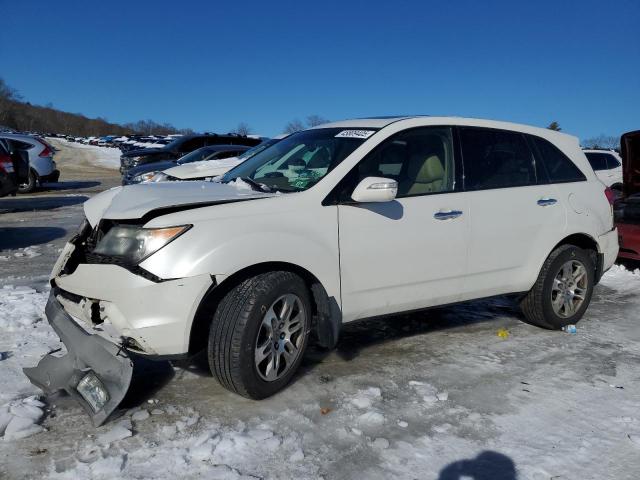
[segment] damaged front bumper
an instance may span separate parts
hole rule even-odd
[[[61,390],[65,390],[80,403],[90,416],[95,426],[103,424],[124,398],[131,382],[134,366],[132,354],[121,347],[96,334],[89,334],[67,314],[52,292],[48,300],[45,312],[49,322],[67,348],[67,354],[57,355],[55,351],[43,357],[36,367],[23,369],[25,374],[31,382],[48,394]]]

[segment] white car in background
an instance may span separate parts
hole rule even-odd
[[[59,180],[60,174],[53,159],[54,153],[54,148],[45,140],[35,136],[23,134],[19,134],[1,133],[0,137],[6,141],[10,151],[19,150],[27,152],[29,164],[29,174],[26,183],[19,184],[19,193],[29,193],[34,191],[37,187],[43,183],[54,183]]]
[[[181,180],[199,180],[212,179],[220,176],[224,174],[228,171],[286,137],[288,135],[280,135],[264,142],[248,150],[239,156],[217,160],[213,160],[205,159],[200,161],[183,164],[164,170],[151,179],[151,182],[159,182]]]
[[[622,163],[622,159],[616,151],[612,150],[585,149],[584,152],[597,177],[608,187],[617,187],[621,189],[623,180]]]
[[[596,177],[574,137],[551,130],[495,121],[449,117],[403,117],[362,119],[325,124],[285,138],[226,173],[220,182],[170,182],[113,188],[89,199],[84,206],[86,221],[64,249],[53,270],[46,315],[66,347],[67,355],[49,354],[36,367],[24,370],[31,381],[49,393],[63,388],[80,401],[98,425],[104,421],[128,391],[136,357],[175,358],[206,350],[211,371],[225,388],[252,399],[265,398],[286,387],[300,365],[311,334],[326,348],[335,346],[343,323],[373,316],[386,315],[511,293],[519,302],[527,322],[552,330],[579,322],[590,302],[594,286],[618,255],[618,235],[613,223],[611,193]]]

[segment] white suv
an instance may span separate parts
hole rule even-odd
[[[118,403],[131,378],[131,362],[138,355],[165,358],[182,357],[206,347],[212,373],[228,389],[256,400],[271,395],[287,385],[300,363],[311,332],[325,348],[335,346],[342,322],[505,294],[518,294],[527,321],[545,328],[557,329],[580,320],[589,304],[594,286],[614,261],[619,250],[610,201],[574,137],[544,129],[493,121],[445,117],[408,117],[353,120],[328,124],[291,135],[228,172],[221,182],[172,182],[118,187],[94,197],[85,204],[87,222],[65,248],[52,273],[52,293],[46,313],[68,349],[67,357],[43,359],[37,368],[26,370],[32,381],[48,391],[65,388],[81,400],[99,424]]]
[[[610,150],[584,149],[584,152],[596,175],[606,186],[616,188],[622,190],[623,175],[622,170],[622,159],[616,151]]]

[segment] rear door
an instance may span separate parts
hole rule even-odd
[[[460,191],[461,169],[454,153],[453,130],[448,127],[422,127],[401,132],[383,142],[354,168],[338,187],[340,199],[338,209],[343,316],[345,321],[371,316],[415,309],[458,301],[465,273],[469,233],[468,205],[464,193]],[[399,186],[396,200],[384,203],[355,203],[349,198],[355,187],[365,177],[382,177],[395,179]]]
[[[532,276],[540,263],[549,253],[560,231],[564,230],[566,221],[565,208],[554,185],[540,182],[536,170],[536,162],[525,135],[511,131],[473,127],[460,127],[460,136],[464,173],[464,186],[470,207],[470,232],[468,271],[463,287],[465,299],[529,290]]]

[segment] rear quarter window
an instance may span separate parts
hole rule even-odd
[[[562,183],[586,181],[586,178],[577,166],[559,149],[549,141],[539,137],[529,136],[536,155],[536,164],[539,183]]]
[[[594,171],[599,171],[606,170],[610,168],[615,168],[608,165],[608,157],[612,158],[611,155],[604,153],[590,152],[586,152],[585,155]]]

